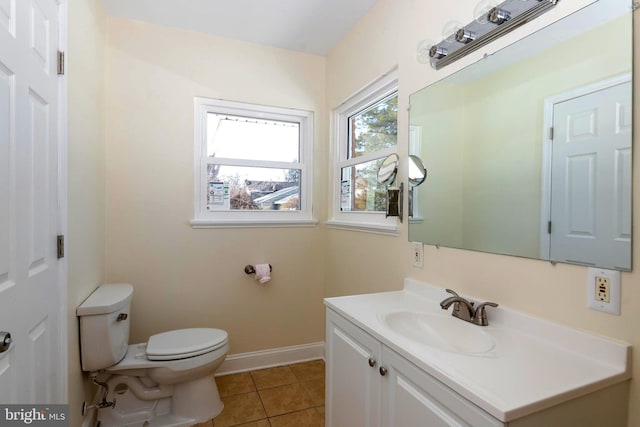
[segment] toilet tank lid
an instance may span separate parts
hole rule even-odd
[[[117,283],[113,284],[104,284],[100,286],[77,308],[76,312],[77,316],[84,316],[105,314],[112,313],[126,306],[131,301],[133,290],[133,285],[126,283]]]

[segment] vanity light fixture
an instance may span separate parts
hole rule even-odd
[[[436,45],[433,45],[429,50],[429,56],[432,58],[438,59],[443,58],[448,55],[448,49],[444,47]]]
[[[455,36],[455,40],[460,43],[467,44],[471,42],[477,38],[477,35],[473,32],[463,29],[465,28],[461,28],[456,32]]]
[[[489,22],[493,23],[497,25],[501,25],[512,17],[509,11],[495,7],[489,11],[487,17]]]
[[[482,0],[476,8],[477,15],[473,21],[453,33],[453,37],[446,37],[440,42],[429,47],[428,52],[430,65],[437,70],[459,59],[521,26],[546,12],[555,6],[559,0],[506,0],[497,5],[491,0]],[[424,45],[418,54],[419,63],[424,54]]]

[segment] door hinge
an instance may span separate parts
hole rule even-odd
[[[60,75],[64,75],[65,73],[65,53],[61,51],[57,51],[57,74]]]
[[[64,257],[65,256],[64,241],[64,235],[58,235],[57,238],[57,258],[60,259]]]
[[[549,139],[552,140],[553,140],[554,136],[554,127],[550,127],[549,130]]]
[[[549,221],[548,222],[547,228],[548,234],[551,234],[552,230],[552,223],[553,222]]]

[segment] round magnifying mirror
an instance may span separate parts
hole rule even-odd
[[[418,156],[414,155],[409,155],[408,175],[408,179],[409,185],[414,186],[418,186],[424,182],[427,175],[427,171],[422,161]]]
[[[399,156],[394,153],[386,157],[379,167],[377,175],[378,183],[384,185],[391,185],[394,181],[397,174],[397,168],[399,161]]]

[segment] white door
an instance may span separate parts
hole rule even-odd
[[[59,217],[58,178],[58,100],[57,51],[59,44],[59,6],[57,0],[0,0],[0,331],[10,332],[13,341],[8,350],[0,353],[0,402],[27,404],[65,403],[66,378],[59,374],[64,368],[61,338],[65,321],[62,317],[56,244]]]
[[[603,268],[631,269],[631,144],[632,138],[631,129],[631,82],[625,82],[553,105],[553,126],[554,132],[552,154],[551,215],[550,257],[551,261],[573,262],[596,265]]]

